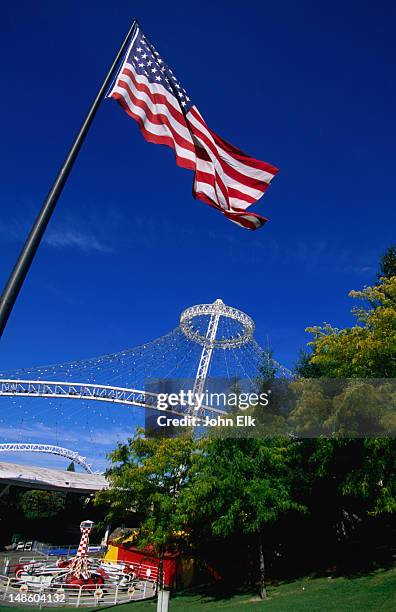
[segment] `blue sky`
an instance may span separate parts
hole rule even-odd
[[[137,16],[144,31],[164,56],[213,130],[252,155],[278,166],[282,170],[254,209],[271,220],[258,232],[242,230],[191,196],[192,173],[176,167],[171,150],[144,142],[135,123],[111,100],[104,102],[84,145],[11,318],[0,347],[0,369],[78,359],[111,352],[158,337],[176,326],[180,312],[189,305],[221,299],[249,313],[257,324],[257,340],[264,344],[268,337],[278,360],[290,367],[307,338],[305,326],[328,321],[340,327],[352,323],[348,291],[373,281],[381,252],[395,239],[395,95],[394,2],[346,2],[282,1],[274,3],[186,2],[104,2],[100,0],[1,2],[0,33],[3,91],[0,101],[1,134],[0,151],[0,282],[3,286],[31,224],[133,16]]]

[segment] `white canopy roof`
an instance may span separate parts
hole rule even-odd
[[[98,474],[92,474],[52,469],[42,467],[22,465],[18,464],[4,462],[0,462],[0,484],[7,484],[41,489],[71,491],[83,493],[92,493],[107,488],[108,486],[105,476]]]

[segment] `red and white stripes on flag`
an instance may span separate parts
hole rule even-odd
[[[265,192],[278,169],[267,163],[251,157],[224,140],[209,128],[195,105],[191,101],[186,92],[159,54],[137,26],[132,41],[113,86],[107,96],[117,100],[127,114],[139,124],[141,132],[146,140],[153,143],[167,145],[174,150],[177,165],[194,171],[195,175],[193,189],[194,196],[220,211],[232,221],[248,229],[258,229],[268,220],[248,210]]]

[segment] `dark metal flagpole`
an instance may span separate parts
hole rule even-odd
[[[96,97],[72,145],[66,158],[38,215],[27,239],[16,263],[0,298],[0,339],[18,295],[35,255],[45,231],[77,156],[95,116],[99,106],[110,84],[115,69],[127,46],[137,24],[135,19],[132,24]]]

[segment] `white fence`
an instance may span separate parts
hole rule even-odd
[[[48,607],[94,607],[107,606],[153,598],[156,594],[156,583],[152,580],[136,580],[128,587],[112,584],[108,584],[99,586],[85,585],[76,588],[71,585],[61,584],[50,585],[38,584],[33,587],[29,587],[13,577],[0,575],[0,601],[2,605],[21,607],[36,607],[40,609]]]

